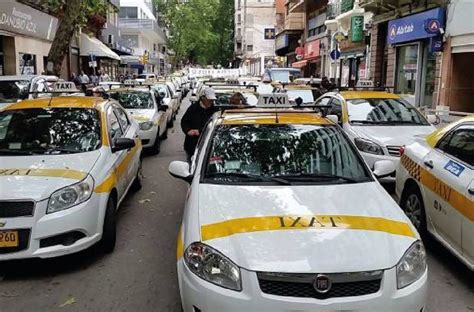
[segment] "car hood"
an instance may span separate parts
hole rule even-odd
[[[415,136],[425,136],[433,132],[436,128],[430,125],[420,126],[369,126],[351,126],[357,135],[369,139],[374,142],[385,146],[390,145],[398,146],[407,145],[413,142]]]
[[[0,163],[0,196],[1,200],[10,199],[16,200],[21,199],[32,199],[38,201],[48,198],[53,192],[61,188],[75,183],[85,178],[92,168],[100,155],[100,150],[90,152],[75,154],[51,155],[19,156],[2,156]]]
[[[148,121],[152,119],[154,114],[154,109],[127,109],[127,112],[138,122],[143,122]]]
[[[248,270],[271,272],[305,273],[356,272],[389,268],[395,266],[412,243],[418,239],[417,232],[398,206],[377,182],[319,186],[246,186],[201,184],[199,191],[199,221],[201,229],[201,240],[230,258],[234,263]]]

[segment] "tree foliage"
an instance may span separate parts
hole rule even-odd
[[[202,65],[215,64],[219,64],[226,67],[232,58],[233,50],[233,28],[234,4],[233,0],[189,0],[185,2],[181,0],[155,0],[162,19],[169,33],[168,44],[169,48],[175,52],[175,66],[179,61],[195,63]]]

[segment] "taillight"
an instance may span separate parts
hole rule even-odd
[[[405,146],[400,146],[399,153],[401,157],[404,153],[405,151]]]

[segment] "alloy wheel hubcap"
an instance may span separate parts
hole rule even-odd
[[[421,222],[421,203],[417,195],[413,194],[412,194],[407,198],[406,203],[406,214],[410,220],[415,226],[418,230],[420,228]]]

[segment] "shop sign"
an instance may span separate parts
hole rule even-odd
[[[443,41],[441,36],[436,36],[438,37],[434,37],[430,38],[430,47],[429,51],[432,52],[442,52],[443,50]]]
[[[275,39],[275,28],[265,28],[264,31],[264,39],[267,40],[271,40]]]
[[[349,11],[353,9],[354,1],[355,0],[342,0],[341,5],[341,13],[344,13]]]
[[[28,6],[12,1],[1,1],[0,10],[0,30],[3,30],[15,33],[52,41],[53,40],[57,29],[58,21],[56,18],[41,12]]]
[[[320,56],[320,41],[318,38],[318,40],[307,42],[304,47],[304,59],[312,59],[316,58]]]
[[[364,29],[363,31],[364,23],[364,16],[353,16],[351,19],[351,41],[354,42],[359,42],[363,40],[364,38]]]
[[[388,27],[387,44],[393,44],[416,40],[433,37],[437,36],[442,28],[444,27],[444,8],[436,8],[431,10],[430,10],[402,18],[390,21]]]
[[[296,59],[298,60],[302,60],[304,58],[305,50],[303,47],[298,47],[295,49]]]
[[[288,35],[286,34],[280,34],[276,36],[275,43],[275,49],[277,50],[285,48],[288,46]]]

